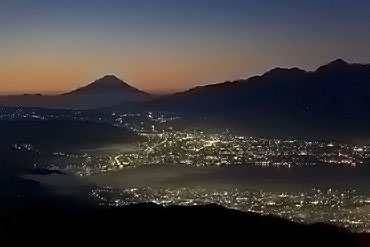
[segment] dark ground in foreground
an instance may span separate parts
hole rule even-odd
[[[263,216],[253,213],[247,213],[229,209],[216,205],[194,206],[174,206],[164,207],[156,204],[146,203],[101,210],[93,210],[82,213],[77,210],[61,210],[49,205],[44,208],[40,206],[30,208],[11,217],[2,217],[0,224],[0,241],[13,245],[17,243],[35,244],[47,243],[51,245],[57,244],[82,243],[86,244],[93,243],[102,243],[106,244],[114,242],[121,246],[131,243],[147,245],[185,245],[203,244],[208,245],[218,244],[254,246],[370,246],[370,236],[366,234],[354,234],[340,228],[323,224],[307,225],[302,225],[272,216]]]

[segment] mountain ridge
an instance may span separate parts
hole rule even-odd
[[[336,70],[340,68],[357,67],[368,67],[370,73],[370,63],[361,64],[363,63],[349,63],[339,57],[338,59],[332,61],[324,65],[320,66],[315,70],[310,71],[298,68],[298,67],[285,68],[283,67],[276,67],[260,75],[256,75],[246,78],[242,79],[242,78],[234,80],[229,80],[222,82],[218,82],[209,84],[202,86],[197,86],[189,89],[182,92],[177,92],[172,95],[176,95],[203,88],[209,88],[215,86],[222,86],[226,84],[240,83],[248,81],[252,81],[264,77],[274,75],[283,75],[289,72],[293,72],[297,74],[299,73],[308,75],[313,74],[319,72],[338,71]],[[162,97],[167,97],[171,95],[166,95]]]
[[[237,125],[237,129],[252,135],[275,137],[285,137],[311,139],[341,138],[346,139],[365,139],[370,142],[370,123],[370,64],[348,63],[341,59],[337,59],[312,71],[306,71],[295,67],[291,68],[275,68],[261,75],[248,78],[196,87],[187,91],[161,97],[140,105],[141,110],[164,111],[178,113],[184,117],[194,120],[207,119],[208,123],[229,127]],[[115,110],[121,107],[116,105]]]

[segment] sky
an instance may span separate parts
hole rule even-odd
[[[338,58],[351,62],[370,63],[370,1],[366,0],[254,0],[87,0],[66,0],[60,1],[48,0],[0,0],[0,94],[34,92],[65,92],[79,87],[107,74],[114,74],[133,86],[149,92],[162,93],[186,90],[195,86],[243,78],[263,73],[274,67],[298,67],[309,70],[314,70],[319,66]]]

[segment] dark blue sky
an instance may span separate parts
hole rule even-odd
[[[275,66],[297,66],[308,69],[313,69],[322,64],[339,57],[352,62],[370,62],[370,1],[362,0],[311,1],[265,0],[253,1],[243,0],[173,0],[91,1],[73,0],[56,1],[36,0],[31,1],[1,0],[0,5],[0,85],[3,91],[30,91],[67,90],[78,86],[105,73],[114,73],[140,88],[153,91],[185,89],[197,85],[260,74]]]

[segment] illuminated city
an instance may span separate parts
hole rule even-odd
[[[76,114],[80,116],[82,121],[105,121],[116,126],[130,129],[144,137],[143,141],[133,143],[129,148],[124,147],[122,152],[98,152],[92,150],[69,153],[60,151],[46,154],[30,144],[18,143],[13,144],[14,149],[45,155],[53,162],[38,164],[39,166],[85,177],[140,167],[159,165],[175,164],[183,166],[206,167],[240,167],[244,166],[271,167],[289,169],[297,167],[325,165],[332,166],[344,166],[354,169],[360,166],[367,166],[370,158],[370,147],[366,145],[355,145],[332,142],[292,140],[257,138],[235,135],[227,130],[221,133],[212,133],[203,131],[198,127],[187,129],[175,129],[170,125],[181,119],[177,116],[151,112],[143,114],[108,114],[96,115],[71,111],[62,117],[75,119]],[[150,202],[166,205],[198,205],[214,203],[238,210],[277,215],[290,220],[304,223],[325,222],[345,227],[355,231],[370,231],[370,197],[362,196],[354,190],[344,191],[329,188],[325,190],[315,189],[299,191],[277,192],[266,190],[251,190],[243,188],[222,190],[190,188],[123,188],[101,187],[92,191],[92,195],[100,200],[102,206],[121,206],[133,203]],[[16,110],[11,114],[2,114],[2,118],[27,118],[50,119],[53,115],[43,115],[33,110],[32,115]]]
[[[46,244],[105,245],[167,245],[239,245],[312,247],[316,246],[351,247],[370,247],[370,0],[307,1],[245,0],[108,0],[102,1],[80,0],[49,1],[41,0],[0,0],[0,246],[24,246]]]
[[[138,189],[123,189],[101,188],[93,191],[92,194],[101,200],[101,205],[112,206],[119,206],[148,201],[165,205],[198,205],[214,203],[238,210],[277,215],[284,218],[304,223],[324,222],[334,224],[357,231],[370,231],[370,197],[365,197],[359,196],[353,191],[345,191],[341,192],[329,189],[324,191],[314,189],[310,191],[291,193],[277,193],[260,191],[238,190],[229,190],[219,191],[215,190],[195,189],[182,188],[178,189],[152,189],[148,188]]]

